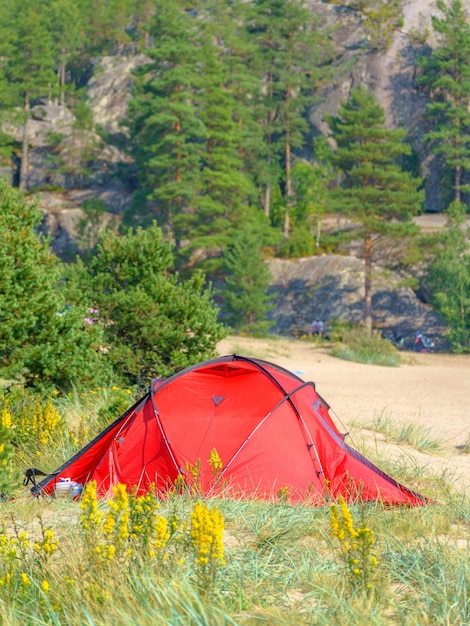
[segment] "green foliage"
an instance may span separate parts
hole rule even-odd
[[[33,0],[24,0],[24,2],[13,1],[10,5],[8,39],[1,44],[8,48],[9,54],[2,68],[8,83],[9,104],[14,106],[23,105],[26,99],[32,100],[38,97],[46,95],[51,85],[55,83],[54,66],[54,46],[52,32],[49,28],[46,12],[41,5]]]
[[[266,319],[266,315],[272,307],[269,303],[270,299],[267,292],[270,282],[270,274],[261,254],[262,237],[256,231],[253,224],[247,223],[232,235],[232,239],[224,254],[223,272],[225,277],[224,286],[220,291],[224,302],[223,317],[231,327],[240,332],[250,333],[267,331],[273,322]]]
[[[402,129],[392,130],[385,127],[385,117],[383,109],[376,101],[373,95],[362,86],[351,92],[349,102],[343,102],[337,116],[325,116],[331,130],[331,135],[338,145],[332,156],[333,163],[342,173],[341,187],[337,190],[336,207],[339,212],[349,216],[361,226],[362,232],[367,235],[382,234],[402,236],[407,231],[403,227],[421,207],[423,196],[422,192],[418,191],[421,181],[401,169],[400,160],[402,156],[410,153],[411,149],[409,144],[403,141],[405,133]]]
[[[296,219],[295,195],[291,176],[292,151],[302,146],[309,128],[304,115],[311,94],[324,75],[332,72],[328,62],[331,44],[321,20],[297,0],[286,2],[212,2],[196,3],[194,12],[187,11],[184,3],[159,0],[156,13],[149,27],[152,45],[147,53],[151,61],[136,71],[127,123],[130,129],[131,151],[136,160],[141,188],[133,209],[135,223],[147,223],[157,216],[161,226],[171,228],[176,244],[175,261],[179,267],[202,267],[210,276],[220,270],[221,252],[228,243],[231,229],[241,227],[253,204],[260,201],[262,194],[266,216],[289,237],[290,213]],[[277,207],[281,215],[275,215],[273,199],[277,192],[282,194]]]
[[[424,196],[419,189],[421,181],[410,173],[402,170],[400,159],[411,152],[410,145],[403,141],[405,135],[404,131],[385,128],[385,114],[371,93],[362,86],[351,92],[349,100],[342,103],[337,116],[325,116],[337,146],[332,155],[332,162],[341,172],[340,186],[335,190],[334,199],[337,211],[350,217],[359,227],[358,235],[364,239],[365,279],[365,295],[364,322],[370,332],[372,328],[372,271],[374,246],[382,236],[401,238],[416,233],[417,228],[411,221],[412,216],[420,210]]]
[[[301,227],[308,227],[314,240],[316,248],[320,248],[322,231],[322,217],[329,208],[330,186],[336,176],[331,163],[331,150],[325,138],[321,137],[314,140],[314,153],[312,162],[305,160],[297,160],[292,169],[292,178],[296,201],[294,210],[292,212],[293,223]]]
[[[315,246],[315,242],[309,229],[306,225],[301,225],[293,227],[293,228],[288,239],[284,240],[282,244],[279,248],[277,254],[281,258],[295,258],[311,256],[317,253],[317,249]]]
[[[85,264],[81,262],[70,268],[68,287],[76,299],[83,298],[83,290],[92,304],[95,326],[102,328],[104,339],[104,351],[116,374],[127,384],[136,384],[141,388],[147,386],[154,377],[165,377],[180,369],[214,355],[215,344],[224,334],[223,328],[217,321],[217,312],[211,300],[211,289],[206,287],[203,275],[197,272],[189,279],[183,282],[170,271],[173,260],[171,246],[164,242],[162,233],[155,223],[147,229],[128,230],[127,234],[121,237],[109,231],[104,232],[96,254]]]
[[[443,158],[447,171],[451,173],[450,188],[454,189],[453,198],[456,202],[461,200],[461,193],[470,191],[470,187],[464,183],[464,173],[470,172],[470,113],[468,105],[470,94],[470,25],[461,0],[453,0],[448,4],[441,0],[437,0],[437,7],[443,17],[432,15],[432,27],[438,39],[438,46],[428,54],[421,56],[418,60],[418,66],[422,69],[419,81],[425,88],[431,100],[427,106],[427,116],[431,124],[431,129],[426,136],[433,152]],[[442,187],[446,189],[445,176]]]
[[[62,275],[60,261],[52,254],[48,242],[35,232],[41,220],[40,212],[4,182],[0,181],[0,304],[0,376],[21,381],[26,387],[44,388],[55,387],[65,391],[72,384],[89,384],[101,376],[105,379],[107,371],[99,353],[101,332],[99,328],[89,328],[84,322],[86,303],[81,299],[71,308],[62,288]]]
[[[306,110],[312,94],[327,74],[331,81],[333,71],[330,63],[332,48],[328,30],[321,17],[315,14],[298,0],[255,0],[248,21],[249,35],[257,50],[255,63],[258,73],[262,131],[267,150],[266,160],[267,168],[265,183],[269,191],[264,200],[265,213],[271,218],[270,188],[280,187],[284,188],[283,235],[288,238],[290,231],[290,215],[294,202],[294,194],[291,170],[293,150],[302,148],[307,133]]]
[[[85,255],[92,253],[99,240],[102,230],[110,225],[107,221],[106,208],[104,201],[96,197],[92,197],[83,202],[82,209],[84,216],[78,221],[77,228],[77,239],[79,244]],[[113,225],[112,219],[110,224]]]
[[[76,129],[83,130],[92,130],[94,125],[93,116],[93,112],[91,108],[86,101],[82,98],[78,99],[78,100],[73,108],[73,112],[76,118],[74,126]]]
[[[402,361],[400,354],[393,346],[390,342],[382,338],[379,334],[373,333],[369,333],[362,325],[356,326],[346,325],[339,329],[337,324],[333,331],[340,334],[340,341],[332,347],[331,354],[334,356],[342,359],[361,363],[374,364],[385,366],[398,366]]]
[[[154,44],[146,53],[152,61],[137,70],[133,88],[133,97],[129,104],[128,123],[132,140],[132,152],[136,161],[141,187],[147,200],[147,223],[154,219],[158,210],[160,223],[173,226],[174,214],[188,213],[198,189],[200,171],[203,163],[204,143],[207,138],[207,130],[197,111],[197,94],[203,87],[203,81],[200,75],[200,64],[202,60],[199,30],[191,28],[191,17],[180,9],[178,3],[170,0],[158,0],[155,6],[156,14],[150,25],[150,34]],[[181,237],[178,230],[176,236],[178,246]]]
[[[467,351],[470,347],[470,263],[469,230],[465,227],[466,217],[465,206],[461,203],[455,202],[449,207],[447,225],[438,238],[438,245],[436,254],[429,267],[428,278],[434,304],[450,328],[447,335],[452,344],[453,349],[458,352]]]

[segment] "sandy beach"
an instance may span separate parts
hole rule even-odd
[[[318,392],[330,406],[337,422],[367,446],[378,447],[383,454],[412,456],[416,462],[437,475],[445,471],[451,476],[459,490],[470,491],[470,454],[462,452],[463,447],[470,442],[470,355],[461,355],[418,353],[402,353],[405,363],[396,368],[360,364],[341,360],[330,356],[326,350],[309,341],[281,339],[266,340],[247,337],[229,337],[218,344],[219,355],[237,354],[261,358],[279,365],[295,373],[304,380],[314,382]],[[427,454],[405,445],[386,443],[383,435],[373,433],[372,424],[381,418],[400,425],[416,424],[434,440],[440,441],[441,447],[439,453]]]

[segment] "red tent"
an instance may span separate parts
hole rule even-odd
[[[147,394],[72,458],[33,487],[33,491],[52,495],[60,482],[69,480],[82,485],[95,479],[100,495],[110,494],[111,487],[121,482],[139,493],[147,492],[152,484],[159,496],[178,485],[196,483],[203,495],[221,494],[234,497],[287,498],[291,501],[307,501],[317,506],[341,495],[348,500],[378,500],[390,504],[423,505],[427,499],[406,488],[380,470],[346,443],[330,415],[328,404],[316,392],[315,385],[274,364],[257,359],[231,355],[200,363],[184,370],[163,381],[155,381]],[[221,458],[221,468],[215,468],[214,459]]]

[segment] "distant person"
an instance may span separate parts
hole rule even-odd
[[[314,335],[318,336],[323,337],[324,333],[324,322],[320,320],[314,320],[311,325],[311,330],[310,335]]]
[[[415,335],[414,350],[418,352],[422,352],[426,350],[425,349],[423,343],[423,339],[422,335],[420,331],[416,331]]]

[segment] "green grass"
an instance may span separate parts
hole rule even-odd
[[[403,361],[401,354],[390,342],[383,339],[375,332],[370,336],[362,325],[352,326],[345,325],[335,331],[340,338],[332,347],[330,354],[340,359],[362,363],[393,367],[399,366]]]
[[[94,577],[87,576],[84,544],[78,521],[79,504],[65,500],[13,501],[2,505],[1,518],[21,520],[20,527],[30,533],[38,533],[37,514],[41,515],[59,539],[60,548],[42,575],[51,582],[47,594],[41,590],[41,578],[25,590],[20,588],[7,595],[0,589],[0,623],[10,626],[33,624],[154,625],[277,625],[347,624],[468,625],[470,610],[468,600],[470,503],[467,498],[435,484],[437,504],[418,508],[386,508],[376,504],[366,504],[349,507],[356,523],[363,516],[376,538],[377,573],[372,594],[366,596],[348,586],[337,547],[331,534],[329,509],[227,500],[216,501],[225,518],[225,564],[218,569],[215,588],[209,593],[202,593],[195,583],[193,563],[187,562],[169,569],[155,567],[142,555],[128,564],[115,564],[107,571],[97,570]],[[178,505],[179,514],[184,518],[193,502],[184,498]],[[171,515],[175,503],[162,503],[160,514]]]
[[[82,525],[80,503],[64,499],[32,498],[27,488],[17,487],[12,500],[0,502],[0,581],[0,623],[5,626],[43,625],[98,626],[234,626],[391,625],[414,626],[444,624],[460,626],[470,623],[468,584],[470,573],[470,498],[455,488],[452,474],[431,474],[409,454],[394,458],[384,457],[377,451],[364,451],[369,459],[397,480],[432,499],[432,504],[422,507],[387,507],[374,503],[350,505],[355,526],[365,522],[376,538],[373,548],[377,561],[371,593],[352,587],[341,550],[331,530],[330,507],[314,508],[302,505],[221,499],[208,502],[218,507],[224,516],[224,564],[219,564],[211,587],[201,586],[197,563],[191,555],[187,529],[195,500],[188,496],[176,497],[160,504],[158,514],[170,520],[176,514],[182,522],[182,537],[170,552],[170,559],[150,559],[146,547],[129,538],[132,556],[96,566],[94,553]],[[118,412],[121,402],[134,400],[126,390],[111,389],[57,400],[64,422],[49,442],[47,456],[37,460],[52,469],[76,449],[67,431],[85,429],[90,438],[101,429],[111,406]],[[370,426],[392,440],[437,453],[430,430],[395,425],[383,414]],[[16,533],[25,532],[30,543],[23,557],[12,562],[5,542]],[[49,557],[33,547],[41,536],[41,524],[56,536],[59,549]],[[26,468],[20,448],[9,460],[13,475]],[[6,577],[11,567],[17,573],[13,584],[6,584]],[[101,512],[108,511],[107,501],[98,505]],[[13,418],[23,405],[12,406]],[[27,574],[28,584],[22,584],[20,574]]]
[[[434,435],[433,430],[412,422],[400,423],[393,419],[388,415],[382,413],[366,428],[383,434],[387,442],[392,442],[408,445],[419,451],[435,454],[439,454],[443,452],[443,446],[441,441]]]

